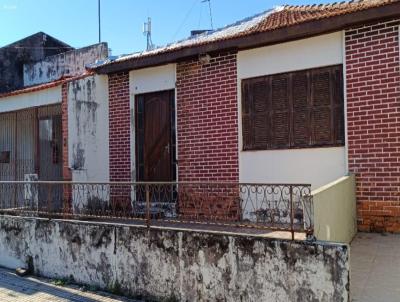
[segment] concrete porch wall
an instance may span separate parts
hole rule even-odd
[[[223,233],[201,232],[155,228],[148,229],[136,226],[28,218],[0,216],[0,265],[12,268],[25,265],[30,258],[36,274],[56,278],[73,278],[76,282],[95,285],[105,289],[118,287],[125,293],[133,296],[160,300],[169,299],[176,301],[349,301],[349,249],[347,245],[285,240]]]
[[[318,240],[331,241],[337,242],[350,243],[357,232],[356,192],[355,176],[353,175],[342,177],[322,187],[312,191],[314,211],[314,234]]]

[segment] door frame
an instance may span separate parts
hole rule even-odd
[[[171,177],[171,181],[177,181],[177,141],[176,118],[176,108],[175,93],[175,89],[168,89],[166,90],[153,91],[144,93],[136,94],[133,97],[133,105],[131,111],[131,121],[132,131],[131,140],[134,145],[134,156],[132,156],[134,163],[134,170],[132,174],[132,181],[143,181],[141,178],[139,164],[139,145],[138,143],[139,139],[138,137],[140,134],[138,130],[138,114],[139,98],[143,97],[150,94],[163,93],[169,93],[170,119],[170,143]]]

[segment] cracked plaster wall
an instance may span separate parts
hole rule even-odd
[[[26,263],[27,259],[32,259],[35,273],[54,278],[72,278],[77,282],[107,288],[119,287],[123,293],[136,297],[150,299],[180,301],[349,301],[349,249],[347,245],[322,243],[309,243],[257,237],[160,229],[148,229],[140,227],[122,225],[64,221],[0,216],[0,265],[12,268]]]

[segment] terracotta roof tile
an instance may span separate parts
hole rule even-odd
[[[351,13],[371,8],[374,8],[396,2],[399,0],[360,0],[356,1],[333,3],[322,5],[289,6],[284,6],[281,10],[274,12],[248,31],[248,33],[263,32],[285,27],[291,26],[302,23]]]
[[[313,21],[352,13],[368,9],[375,8],[400,1],[400,0],[355,0],[347,2],[334,3],[319,5],[287,6],[281,6],[235,23],[231,25],[193,37],[157,48],[153,50],[140,52],[109,59],[91,66],[90,68],[96,69],[106,65],[110,65],[121,62],[131,60],[138,60],[149,57],[164,54],[182,49],[205,45],[213,43],[264,32],[272,31],[277,29]]]
[[[0,94],[0,99],[12,96],[39,91],[56,87],[63,84],[64,83],[83,78],[95,74],[92,72],[88,72],[86,73],[78,76],[70,77],[65,77],[48,83],[40,84],[8,92]]]

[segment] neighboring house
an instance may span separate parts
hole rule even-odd
[[[17,181],[33,179],[46,180],[72,180],[72,176],[77,180],[85,181],[90,177],[97,179],[90,172],[96,173],[100,180],[108,180],[108,165],[97,165],[98,169],[94,171],[85,171],[86,165],[91,162],[108,162],[108,147],[102,147],[101,137],[96,137],[97,133],[108,136],[108,124],[101,121],[107,120],[108,113],[106,77],[91,74],[87,72],[85,66],[106,58],[108,54],[107,43],[102,43],[80,49],[65,51],[51,56],[39,57],[40,60],[20,62],[21,66],[19,73],[23,84],[23,88],[0,94],[0,180]],[[12,48],[15,42],[6,48],[11,52],[16,50]],[[54,48],[45,44],[43,52],[48,52],[47,47]],[[92,155],[84,154],[84,149]],[[7,74],[7,70],[3,69],[3,74]],[[68,161],[73,166],[67,167]],[[67,159],[68,154],[72,157]]]
[[[65,43],[54,38],[49,35],[42,32],[39,32],[35,34],[8,45],[4,46],[0,48],[0,93],[6,92],[23,88],[24,87],[23,70],[23,65],[26,64],[42,60],[47,57],[68,51],[73,49],[72,47]]]
[[[316,6],[283,6],[260,14],[224,28],[192,36],[188,39],[153,50],[105,60],[104,55],[91,57],[90,75],[82,75],[82,70],[67,75],[80,78],[63,79],[59,74],[44,79],[52,84],[41,84],[33,74],[47,63],[40,62],[25,68],[25,80],[38,86],[0,96],[0,111],[18,110],[24,102],[16,98],[30,94],[29,99],[59,105],[58,120],[62,119],[62,152],[52,143],[53,164],[62,160],[64,168],[61,173],[64,179],[78,181],[168,181],[252,183],[309,183],[316,189],[352,172],[357,175],[358,224],[360,230],[400,231],[400,165],[398,147],[400,132],[398,124],[400,94],[399,47],[400,2],[395,0],[367,0]],[[0,149],[2,161],[16,162],[9,151]],[[6,140],[12,129],[0,133],[0,140]],[[96,86],[95,95],[88,93],[90,87]],[[43,139],[54,136],[44,133]],[[23,108],[38,106],[30,103]],[[53,88],[55,95],[49,95]]]

